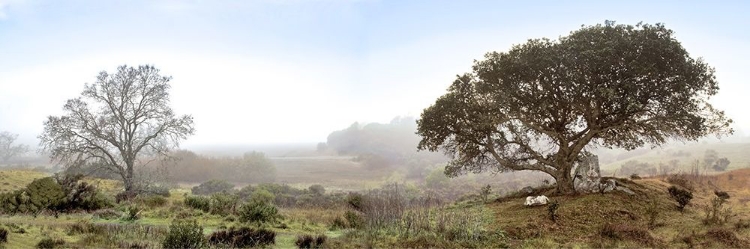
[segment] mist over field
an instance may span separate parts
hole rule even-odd
[[[619,3],[580,1],[505,2],[501,1],[261,0],[176,1],[172,0],[103,1],[0,0],[0,248],[589,248],[750,248],[750,120],[746,71],[750,63],[749,3],[741,2],[632,1]]]

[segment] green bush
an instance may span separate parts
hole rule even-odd
[[[326,236],[321,234],[322,235],[314,236],[316,237],[309,235],[302,235],[298,236],[296,241],[295,242],[295,246],[296,244],[298,248],[303,248],[307,249],[314,248],[324,248],[324,245],[327,238]]]
[[[61,185],[56,182],[52,177],[44,177],[44,178],[33,180],[26,188],[26,192],[29,197],[29,201],[35,213],[47,209],[57,211],[60,209],[65,200],[66,195]]]
[[[192,194],[197,195],[209,195],[217,193],[227,193],[231,191],[234,187],[234,185],[226,181],[222,180],[210,180],[201,184],[196,186],[191,189]]]
[[[187,221],[181,220],[174,220],[170,225],[167,235],[162,242],[162,248],[201,248],[206,247],[206,240],[203,234],[203,228],[194,220]]]
[[[311,185],[308,189],[312,194],[317,195],[322,195],[324,194],[326,190],[325,189],[322,185],[316,184],[315,185]]]
[[[356,228],[354,229],[362,228],[364,225],[365,221],[363,217],[354,211],[348,210],[345,212],[345,218],[347,221],[350,228]]]
[[[224,246],[232,248],[241,248],[265,246],[274,244],[276,233],[272,231],[264,229],[255,230],[247,227],[235,228],[233,227],[228,230],[222,230],[214,232],[209,236],[209,243],[213,246],[217,246],[220,248]]]
[[[36,247],[40,249],[50,249],[55,248],[59,246],[63,246],[65,244],[63,240],[61,239],[54,239],[50,238],[46,237],[48,238],[44,238],[37,243]]]
[[[216,193],[211,196],[210,201],[210,213],[212,214],[225,215],[234,213],[237,204],[239,200],[238,196],[232,194],[222,193]]]
[[[686,189],[679,187],[673,186],[668,187],[668,191],[671,197],[678,202],[678,209],[682,212],[687,204],[688,204],[693,197],[691,192]]]
[[[239,214],[239,220],[242,222],[265,223],[273,223],[277,221],[279,217],[278,209],[270,203],[267,202],[251,201],[240,207]]]
[[[186,196],[184,201],[185,205],[191,208],[203,211],[204,212],[209,212],[210,210],[211,199],[207,197],[201,196]]]

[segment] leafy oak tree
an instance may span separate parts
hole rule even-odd
[[[543,39],[532,39],[523,44],[513,46],[508,52],[489,52],[482,61],[475,61],[472,72],[457,77],[446,94],[437,99],[433,105],[424,110],[418,123],[418,134],[422,137],[418,148],[433,151],[441,150],[453,158],[445,168],[445,173],[452,176],[465,172],[534,170],[545,172],[556,179],[557,192],[575,193],[571,172],[577,163],[590,154],[586,149],[592,146],[617,147],[632,150],[647,144],[658,146],[671,139],[694,140],[709,134],[732,134],[731,120],[708,103],[708,98],[716,94],[719,88],[714,75],[714,69],[701,60],[692,58],[675,38],[672,31],[661,24],[618,25],[608,20],[604,25],[585,26],[557,40]]]
[[[68,166],[94,162],[99,166],[122,177],[126,193],[134,194],[137,186],[134,177],[134,167],[144,166],[179,146],[179,141],[194,133],[193,119],[190,115],[176,116],[169,105],[169,93],[171,77],[160,75],[159,70],[150,65],[140,66],[136,68],[122,65],[112,74],[102,71],[94,84],[86,84],[80,97],[68,100],[64,106],[65,116],[50,116],[44,123],[44,131],[39,137],[43,149],[51,153],[51,158]]]

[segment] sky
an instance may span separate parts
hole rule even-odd
[[[89,1],[0,0],[0,130],[19,134],[19,141],[35,146],[47,115],[61,115],[65,100],[79,97],[85,83],[93,83],[99,71],[113,72],[117,66],[151,64],[172,77],[171,105],[177,113],[194,116],[196,133],[181,144],[186,148],[209,145],[307,143],[324,142],[330,132],[345,128],[354,122],[387,122],[397,116],[417,116],[444,93],[457,74],[468,72],[473,62],[489,51],[504,51],[531,38],[557,38],[581,27],[613,20],[620,24],[665,23],[693,57],[701,57],[715,69],[721,91],[710,101],[734,120],[735,129],[746,134],[750,133],[750,114],[746,111],[750,89],[746,75],[750,62],[750,1],[443,1],[435,0],[353,1],[339,0],[179,1],[175,0]]]

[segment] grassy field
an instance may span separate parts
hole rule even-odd
[[[746,168],[750,167],[750,143],[713,143],[709,144],[697,143],[691,143],[687,144],[677,144],[669,146],[663,148],[659,147],[652,149],[642,149],[645,153],[629,157],[621,156],[623,159],[601,164],[601,170],[606,171],[613,172],[626,162],[633,160],[641,162],[649,163],[653,165],[659,165],[659,163],[667,163],[672,160],[679,160],[679,165],[681,170],[686,171],[695,164],[696,160],[701,161],[703,160],[706,150],[714,150],[718,153],[718,157],[726,157],[730,162],[728,170]]]

